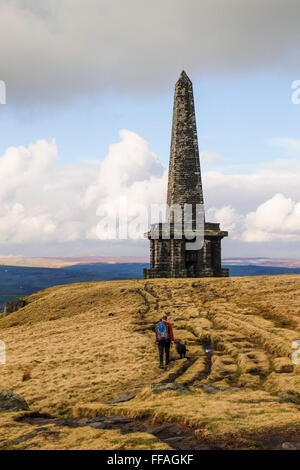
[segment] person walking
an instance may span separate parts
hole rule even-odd
[[[156,326],[155,330],[156,336],[156,342],[158,345],[159,354],[160,368],[164,369],[164,352],[165,354],[166,360],[165,364],[168,365],[170,360],[169,358],[169,354],[171,343],[174,345],[174,341],[173,330],[171,324],[167,321],[168,319],[166,315],[161,319]]]

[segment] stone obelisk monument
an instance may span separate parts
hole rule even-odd
[[[175,87],[172,134],[169,167],[166,223],[153,224],[146,236],[150,241],[150,269],[144,269],[144,278],[179,277],[219,277],[228,276],[228,269],[221,269],[221,238],[228,236],[227,232],[220,230],[219,224],[204,222],[204,206],[197,133],[192,83],[183,70]],[[184,229],[185,214],[184,207],[190,207],[189,215],[190,227],[195,235],[202,233],[202,244],[190,244],[191,238]],[[177,220],[178,212],[169,209],[174,207],[183,215],[181,224],[174,229],[174,224]],[[201,218],[202,213],[202,228],[197,223]]]

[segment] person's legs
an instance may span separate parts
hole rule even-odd
[[[169,355],[171,342],[170,341],[166,341],[165,346],[166,361],[166,365],[170,362]]]
[[[163,361],[164,347],[164,343],[163,341],[159,341],[158,344],[159,355],[160,367],[163,367]]]

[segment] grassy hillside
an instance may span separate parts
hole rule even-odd
[[[300,428],[300,367],[293,364],[290,358],[292,341],[300,338],[300,275],[206,279],[97,282],[54,287],[28,297],[29,304],[20,311],[0,320],[0,338],[7,344],[7,365],[1,366],[0,389],[10,389],[22,395],[28,402],[32,413],[0,413],[0,447],[15,448],[98,448],[115,449],[149,448],[158,449],[179,448],[180,439],[192,446],[212,448],[279,448],[286,440],[296,446]],[[176,338],[187,343],[189,358],[181,360],[173,349],[172,361],[166,372],[159,369],[152,325],[165,313],[169,314]],[[92,418],[113,415],[132,418],[128,428],[116,425],[107,429],[96,429],[90,425]],[[172,423],[171,429],[186,437],[167,437],[153,431],[154,423]],[[113,405],[107,402],[124,395],[136,395],[129,401]],[[43,421],[46,431],[34,432]]]
[[[78,265],[73,265],[60,268],[27,267],[19,266],[0,266],[0,312],[4,307],[6,301],[14,300],[19,297],[24,297],[43,289],[54,286],[81,282],[85,282],[109,280],[137,279],[142,277],[143,268],[148,266],[147,264],[131,263],[110,264],[106,263],[96,263],[98,264]]]

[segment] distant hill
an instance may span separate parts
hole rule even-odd
[[[148,266],[147,264],[135,263],[123,263],[117,264],[97,263],[99,264],[76,265],[66,266],[62,268],[49,268],[33,267],[11,266],[0,266],[0,309],[3,309],[5,302],[9,300],[13,300],[19,297],[24,297],[49,287],[80,282],[85,282],[111,280],[142,279],[143,268]]]
[[[149,262],[149,256],[123,256],[101,255],[91,255],[89,256],[79,255],[77,256],[53,257],[36,257],[14,256],[0,256],[0,265],[32,267],[40,267],[59,268],[74,265],[100,264],[145,263]],[[292,268],[300,268],[300,259],[292,258],[278,258],[256,257],[254,258],[244,257],[226,258],[222,260],[223,264],[234,266],[248,266],[248,265],[281,267]]]
[[[20,266],[0,266],[0,310],[3,309],[5,302],[9,300],[13,300],[19,297],[24,297],[33,293],[49,287],[80,282],[102,281],[136,279],[142,279],[143,268],[149,267],[148,263],[92,263],[90,264],[81,264],[66,266],[59,268],[26,267]],[[245,266],[224,264],[224,267],[228,267],[230,271],[230,276],[252,276],[267,275],[290,274],[300,274],[300,268],[271,267],[251,265]]]
[[[262,257],[248,258],[243,257],[241,258],[227,258],[223,259],[223,264],[227,264],[232,266],[237,265],[235,266],[241,265],[243,266],[248,265],[265,266],[272,267],[270,266],[277,267],[296,268],[300,268],[300,259],[294,258],[266,258]]]
[[[300,274],[300,267],[290,268],[285,267],[265,266],[255,265],[251,264],[247,265],[236,265],[224,264],[223,267],[225,268],[229,268],[230,276],[236,277],[237,276],[251,276],[268,275],[291,274]]]
[[[149,257],[127,256],[96,255],[93,256],[78,256],[56,257],[35,257],[13,256],[0,256],[0,265],[31,267],[40,267],[59,268],[67,266],[83,264],[83,265],[92,264],[102,264],[141,263],[148,263]]]

